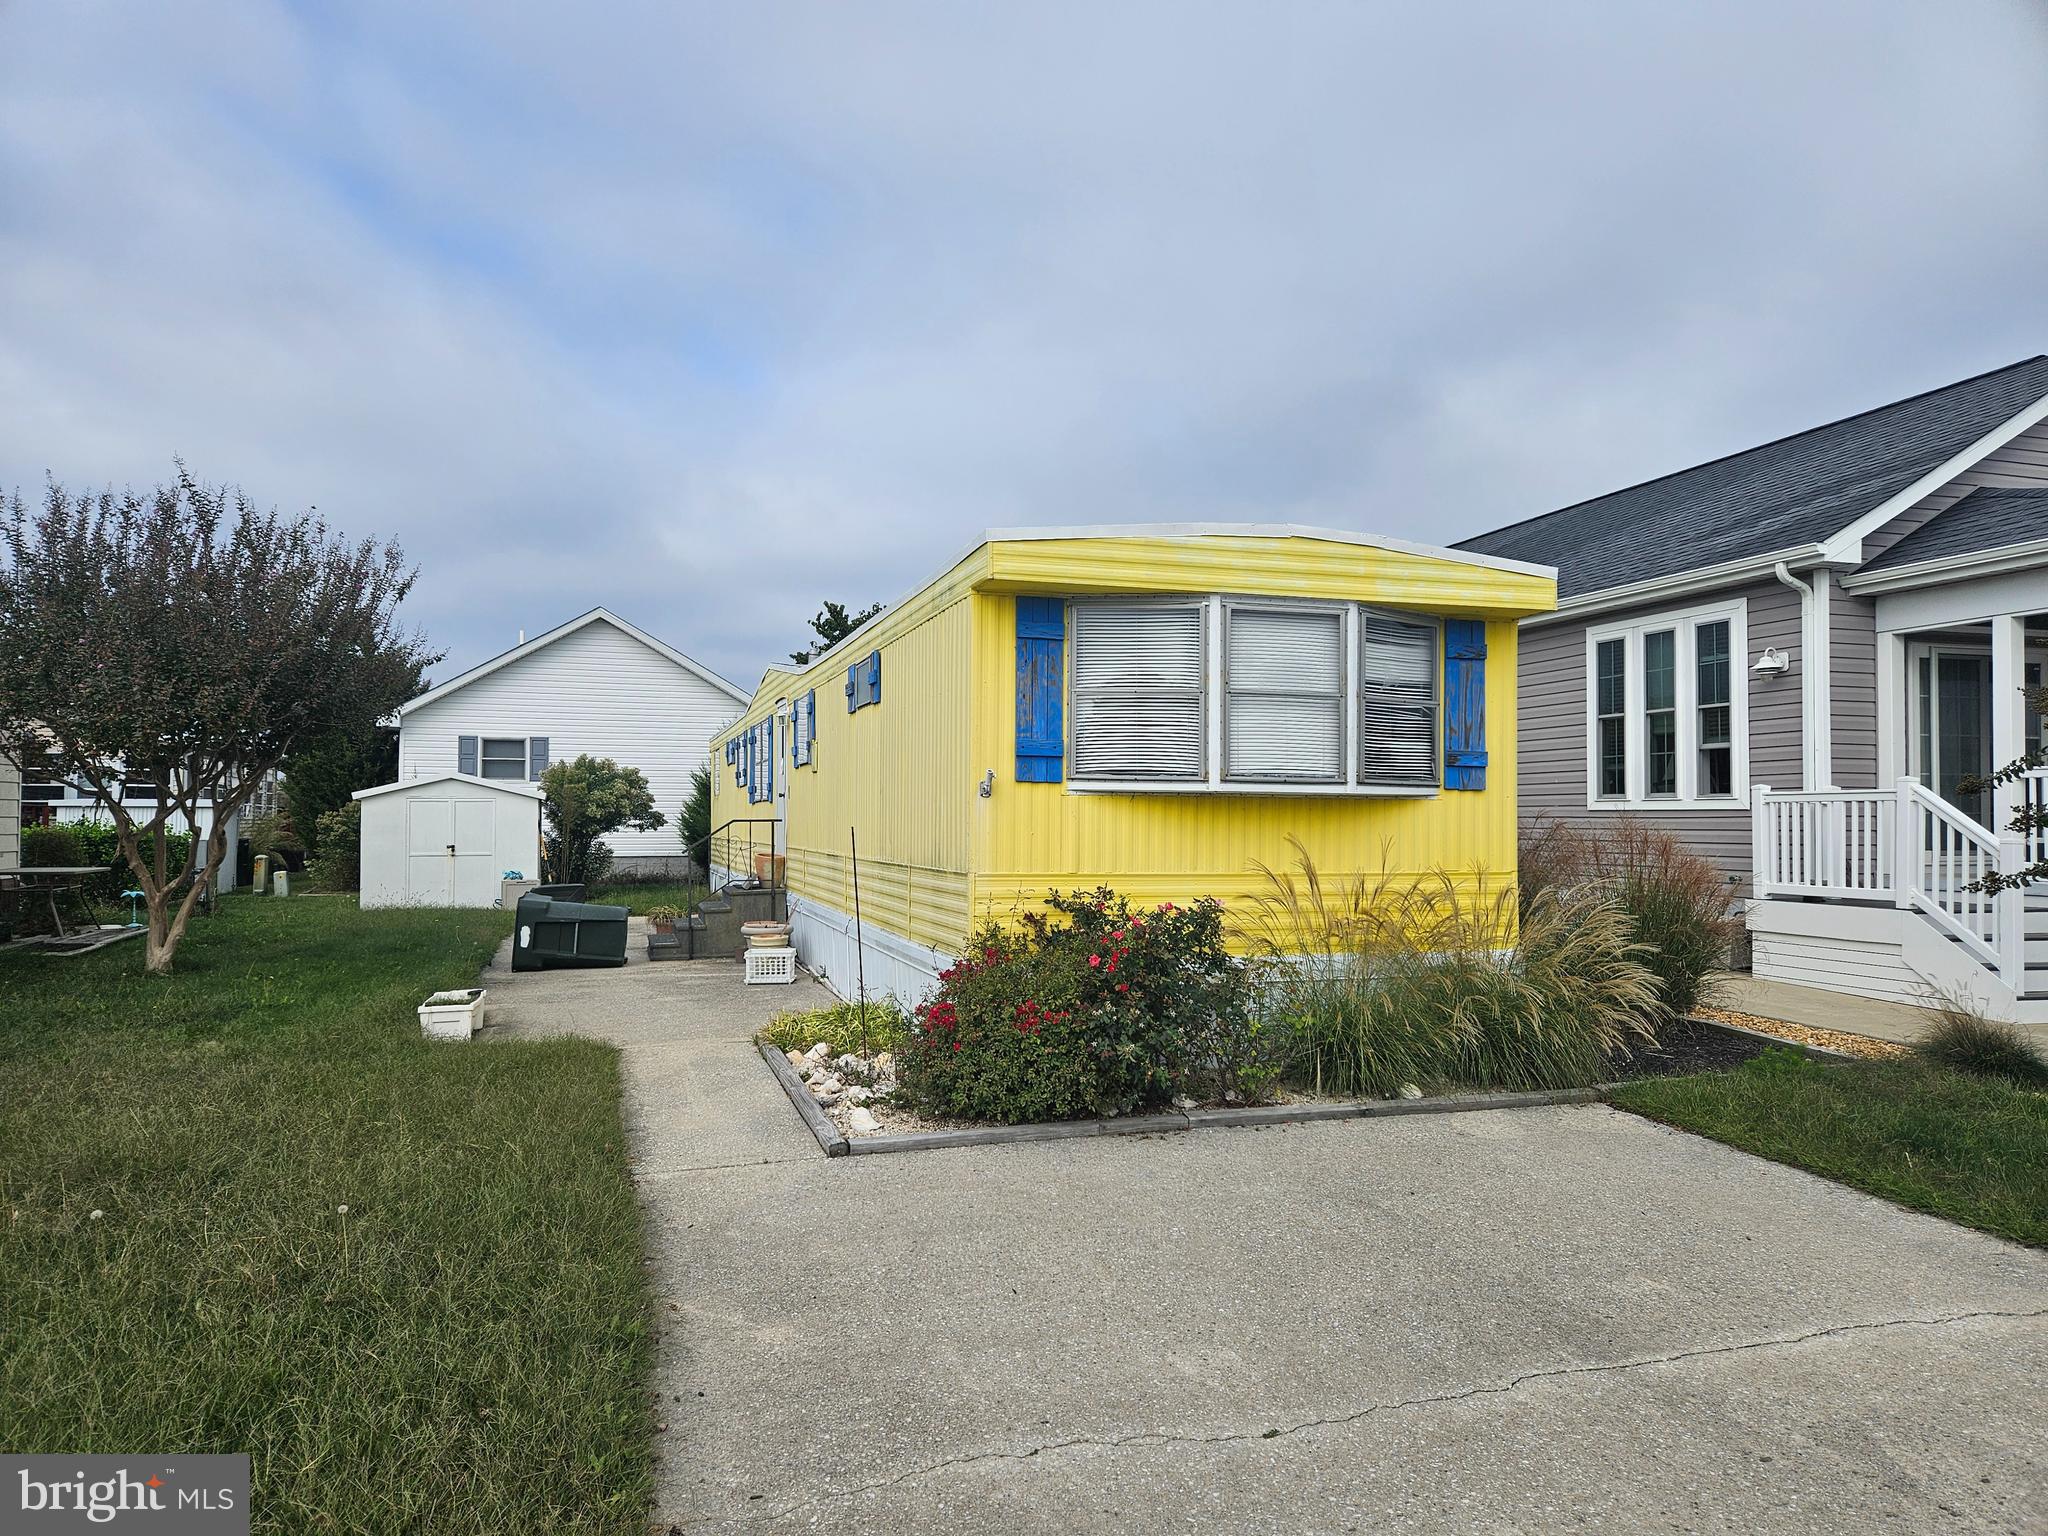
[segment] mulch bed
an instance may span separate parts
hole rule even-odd
[[[1619,1081],[1729,1070],[1761,1054],[1767,1043],[1681,1018],[1664,1027],[1657,1042],[1643,1044],[1612,1059],[1610,1066],[1611,1080]]]

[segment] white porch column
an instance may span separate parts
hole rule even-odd
[[[2019,758],[2024,748],[2024,624],[2020,615],[2006,614],[1990,618],[1992,722],[1991,761],[1994,772]],[[2010,888],[1996,897],[2001,974],[2016,994],[2024,990],[2024,904],[2022,891]],[[1998,869],[2003,874],[2015,874],[2024,864],[2024,838],[2010,827],[2016,814],[2023,786],[2016,782],[1997,785],[1992,792],[1992,829],[1998,840]]]
[[[2025,738],[2024,663],[2024,620],[2017,613],[1994,616],[1989,621],[1991,644],[1991,764],[1995,772],[2022,756]],[[1992,829],[2004,838],[2017,811],[2021,787],[2016,783],[1997,786],[1993,798]]]
[[[1906,691],[1907,684],[1906,641],[1904,634],[1880,630],[1876,635],[1876,690],[1878,745],[1878,786],[1890,786],[1906,774],[1908,761]]]

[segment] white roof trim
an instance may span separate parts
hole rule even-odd
[[[537,785],[523,781],[487,779],[480,776],[450,771],[396,782],[353,792],[352,799],[359,801],[369,798],[448,781],[454,781],[538,800],[543,798],[543,792]]]
[[[1984,457],[2048,418],[2048,396],[2044,396],[1899,492],[1861,516],[1824,542],[1824,559],[1831,562],[1861,563],[1862,540]]]
[[[417,708],[440,699],[597,621],[607,622],[743,705],[749,702],[750,694],[601,605],[534,639],[505,652],[404,703],[398,712],[401,717]]]
[[[1771,577],[1779,563],[1801,569],[1825,563],[1823,544],[1807,544],[1585,593],[1561,600],[1553,612],[1528,616],[1519,622],[1526,628],[1579,619],[1613,610],[1656,603],[1751,580]]]
[[[1852,573],[1841,578],[1842,587],[1853,592],[1883,592],[2037,567],[2048,563],[2048,537],[1980,549],[1867,572]]]
[[[982,543],[1105,538],[1150,538],[1183,539],[1217,536],[1268,538],[1298,538],[1373,548],[1512,573],[1555,578],[1555,567],[1342,529],[1307,525],[1248,523],[1160,523],[1091,525],[989,529],[983,534]]]

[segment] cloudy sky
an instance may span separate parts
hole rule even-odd
[[[1317,522],[1442,542],[2048,349],[2048,6],[2033,0],[1778,0],[1289,4],[300,4],[183,0],[175,6],[0,0],[0,486],[152,484],[182,455],[198,475],[402,544],[423,571],[409,614],[449,656],[441,676],[602,602],[744,684],[801,638],[819,599],[895,598],[991,524],[1213,519]]]

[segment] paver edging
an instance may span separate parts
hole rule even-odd
[[[782,1052],[765,1041],[757,1042],[760,1053],[781,1085],[807,1127],[818,1141],[826,1157],[845,1156],[849,1149],[849,1140],[828,1117],[808,1088],[797,1075]]]
[[[826,1156],[875,1155],[949,1147],[1043,1142],[1117,1135],[1169,1134],[1201,1129],[1248,1128],[1292,1123],[1589,1103],[1601,1100],[1610,1084],[1590,1088],[1506,1093],[1448,1095],[1430,1098],[1228,1107],[1100,1119],[975,1127],[940,1131],[887,1133],[851,1139],[837,1128],[779,1049],[758,1041],[759,1051]]]

